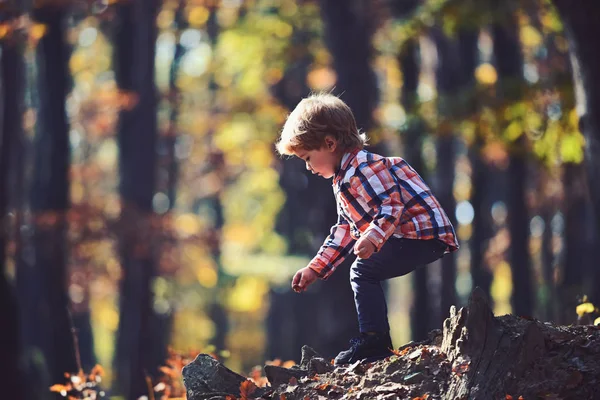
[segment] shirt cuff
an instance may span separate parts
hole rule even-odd
[[[307,266],[316,273],[319,278],[320,279],[325,280],[330,276],[333,271],[332,269],[326,269],[327,265],[317,258],[316,258],[309,262],[311,263]]]
[[[387,238],[384,232],[378,226],[371,224],[371,226],[366,230],[364,234],[367,239],[375,246],[376,251],[379,251],[385,243]]]

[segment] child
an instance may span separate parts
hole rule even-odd
[[[358,360],[374,361],[391,355],[392,344],[390,336],[386,302],[380,281],[407,274],[418,267],[432,262],[459,248],[454,230],[446,214],[421,177],[401,158],[386,158],[363,149],[367,139],[358,129],[351,110],[342,100],[330,94],[316,94],[302,100],[288,117],[276,146],[279,154],[296,156],[305,161],[307,170],[326,179],[333,178],[332,183],[337,204],[338,222],[331,229],[331,233],[308,266],[297,271],[292,281],[292,287],[298,293],[302,292],[319,277],[325,281],[352,251],[357,257],[351,267],[350,279],[355,301],[361,335],[351,341],[351,348],[338,354],[334,361],[336,365],[352,363]]]

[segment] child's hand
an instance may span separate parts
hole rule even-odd
[[[300,293],[306,291],[309,285],[316,281],[318,277],[316,273],[311,269],[308,266],[297,271],[293,278],[292,283],[292,287],[295,292]]]
[[[355,244],[353,249],[356,256],[362,259],[367,259],[372,255],[375,250],[375,246],[370,240],[363,236],[363,237],[359,238]]]

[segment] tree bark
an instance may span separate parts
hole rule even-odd
[[[20,368],[21,343],[19,337],[19,326],[16,296],[13,284],[8,278],[6,268],[6,246],[8,242],[8,225],[7,216],[10,190],[9,181],[11,154],[16,148],[15,142],[19,140],[22,135],[21,120],[23,113],[23,72],[24,67],[22,51],[22,42],[4,39],[1,46],[0,68],[2,98],[0,102],[1,110],[0,119],[1,123],[0,140],[0,320],[3,327],[0,332],[0,386],[4,395],[8,398],[15,399],[24,399],[23,380]]]
[[[527,171],[526,155],[524,145],[525,137],[521,136],[513,145],[511,150],[508,171],[508,224],[511,240],[510,263],[512,274],[513,289],[511,301],[514,313],[523,316],[531,316],[533,311],[532,281],[531,264],[529,250],[529,218],[526,199]],[[518,100],[522,95],[522,89],[524,82],[522,75],[523,61],[515,18],[511,13],[506,12],[504,24],[495,24],[492,28],[494,43],[494,54],[498,76],[498,89],[502,100],[507,104],[512,101]]]
[[[152,202],[155,190],[156,172],[156,147],[157,139],[156,98],[157,94],[154,82],[157,1],[152,0],[135,0],[116,4],[117,18],[114,44],[115,74],[118,87],[132,99],[131,107],[122,109],[119,116],[118,131],[120,182],[119,188],[122,206],[119,231],[119,250],[123,273],[120,290],[120,315],[115,360],[116,390],[130,400],[148,394],[146,375],[155,376],[162,361],[158,359],[162,353],[160,346],[162,331],[159,321],[160,317],[154,314],[152,284],[157,274],[152,242],[155,236],[152,220],[154,216]]]

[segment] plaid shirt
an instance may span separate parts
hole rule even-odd
[[[447,245],[446,253],[457,250],[459,246],[451,222],[430,189],[414,169],[402,157],[388,158],[362,150],[356,150],[343,156],[340,170],[335,174],[332,184],[337,204],[338,222],[331,229],[330,234],[317,254],[308,266],[315,271],[321,279],[327,279],[337,267],[352,251],[355,240],[362,236],[368,237],[378,251],[391,236],[410,239],[438,239]]]

